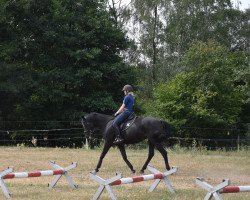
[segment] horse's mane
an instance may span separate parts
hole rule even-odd
[[[96,116],[101,116],[99,117],[104,118],[110,120],[114,118],[114,116],[101,113],[95,112],[90,113],[91,115]]]

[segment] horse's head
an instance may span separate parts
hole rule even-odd
[[[81,122],[83,126],[86,137],[90,137],[93,135],[95,135],[95,138],[98,134],[98,136],[102,136],[102,133],[104,133],[104,129],[106,128],[107,123],[113,119],[113,116],[111,116],[94,112],[93,112],[89,114],[88,114],[83,117],[82,118]]]
[[[84,132],[87,138],[91,136],[93,133],[95,129],[95,128],[92,121],[91,120],[90,116],[88,115],[86,115],[82,117],[81,122],[82,125],[84,129]]]

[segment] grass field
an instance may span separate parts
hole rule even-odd
[[[74,190],[69,187],[64,177],[57,183],[56,187],[50,190],[47,185],[54,177],[25,178],[5,180],[15,200],[33,200],[37,199],[42,200],[87,200],[92,198],[98,187],[97,183],[89,179],[88,173],[93,170],[98,160],[100,154],[100,150],[71,149],[51,148],[2,147],[1,147],[0,148],[0,170],[4,170],[9,166],[13,166],[15,172],[35,171],[52,169],[48,161],[52,160],[63,167],[67,166],[74,162],[78,163],[77,168],[69,171],[75,183],[79,185],[78,189]],[[153,181],[149,181],[119,186],[114,186],[113,189],[118,199],[145,200],[202,200],[207,192],[195,185],[195,177],[204,177],[210,184],[215,185],[219,184],[223,179],[227,178],[231,180],[231,185],[245,185],[250,184],[250,166],[249,151],[230,152],[222,151],[186,151],[183,149],[176,150],[168,150],[169,160],[171,166],[178,166],[178,173],[170,177],[172,184],[176,190],[176,194],[171,194],[167,192],[162,183],[151,193],[147,193],[147,190]],[[106,155],[101,170],[98,175],[105,179],[112,177],[117,172],[122,172],[124,177],[129,177],[133,175],[130,172],[121,157],[118,150],[114,148]],[[128,158],[138,172],[147,157],[147,150],[135,150],[129,149],[127,152]],[[237,194],[221,194],[224,200],[250,200],[250,193],[239,193]],[[163,159],[157,151],[150,164],[164,172],[164,166]],[[100,199],[110,199],[106,191]],[[0,199],[5,199],[3,194],[0,190]]]

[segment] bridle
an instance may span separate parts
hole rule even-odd
[[[84,134],[87,136],[85,137],[89,139],[91,135],[94,135],[92,134],[96,131],[94,130],[89,129],[85,126],[84,122],[85,120],[84,119],[86,118],[82,118],[81,120],[81,124],[82,124],[84,130]],[[115,117],[112,117],[111,119],[107,121],[105,126],[107,126],[107,125],[110,121],[114,120]]]
[[[85,136],[88,138],[91,137],[89,136],[93,134],[93,131],[92,130],[88,130],[84,123],[84,119],[82,117],[81,122],[81,123],[83,127]]]

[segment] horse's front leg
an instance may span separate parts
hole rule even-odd
[[[118,147],[120,151],[123,158],[123,159],[126,163],[130,169],[132,173],[135,173],[136,172],[133,167],[129,160],[128,161],[126,151],[124,145],[125,144],[121,144],[119,145],[118,146]]]
[[[96,167],[95,172],[96,174],[98,172],[100,167],[101,167],[102,163],[103,160],[105,156],[109,150],[112,145],[111,145],[106,142],[105,141],[104,147],[100,156],[98,163]]]

